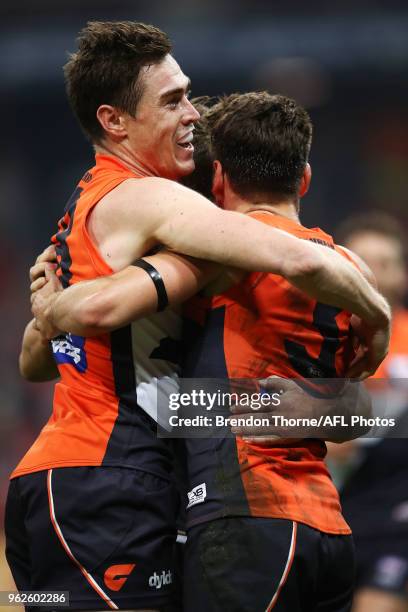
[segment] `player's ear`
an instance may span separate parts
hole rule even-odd
[[[126,121],[123,113],[113,106],[104,104],[98,107],[96,115],[103,129],[111,139],[117,142],[121,140],[127,136]]]
[[[308,192],[310,185],[312,174],[311,167],[309,163],[306,163],[302,178],[301,178],[299,190],[299,195],[300,199],[302,197]]]
[[[213,170],[214,168],[212,187],[212,191],[215,201],[218,206],[223,207],[224,201],[224,175],[221,162],[218,160],[213,161]]]

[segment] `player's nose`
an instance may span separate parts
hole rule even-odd
[[[199,113],[190,101],[186,98],[185,112],[183,114],[183,123],[187,124],[190,123],[198,121],[200,119],[200,115]]]

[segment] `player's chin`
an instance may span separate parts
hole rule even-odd
[[[189,175],[190,174],[194,171],[195,167],[194,159],[192,153],[191,156],[187,158],[182,159],[184,158],[177,157],[176,160],[177,170],[180,177]]]

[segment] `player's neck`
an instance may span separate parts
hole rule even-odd
[[[157,176],[154,171],[128,151],[126,148],[120,145],[104,143],[105,144],[94,145],[95,154],[108,155],[115,157],[121,161],[126,167],[140,176],[146,177]]]
[[[283,196],[278,193],[252,193],[247,196],[239,194],[232,186],[227,175],[223,175],[223,180],[217,179],[217,172],[213,184],[213,194],[217,204],[226,210],[236,211],[245,214],[258,211],[265,212],[292,220],[296,223],[300,224],[299,214],[300,200],[300,196]]]
[[[297,202],[290,201],[270,202],[252,202],[241,200],[234,205],[234,210],[245,214],[256,211],[265,212],[284,217],[292,220],[300,224],[299,213],[299,206]]]

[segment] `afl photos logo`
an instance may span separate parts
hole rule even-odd
[[[119,591],[127,580],[134,568],[136,564],[122,564],[118,565],[113,565],[109,567],[106,571],[104,575],[104,582],[107,588],[113,591]]]

